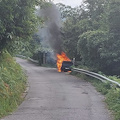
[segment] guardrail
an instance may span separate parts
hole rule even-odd
[[[73,71],[85,74],[98,79],[102,81],[103,82],[108,81],[117,85],[120,87],[120,83],[119,83],[108,78],[97,73],[91,72],[83,69],[73,68],[72,67],[72,71]]]
[[[30,61],[38,64],[39,62],[36,60],[34,60],[29,57],[26,59],[30,60]]]
[[[22,55],[16,55],[16,57],[18,57],[22,58],[27,59],[27,57]]]
[[[38,64],[39,62],[36,60],[34,60],[29,57],[28,57],[21,55],[16,55],[16,57],[25,58],[23,59],[28,59],[30,61]]]

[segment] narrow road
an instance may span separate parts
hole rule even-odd
[[[24,102],[22,103],[14,113],[6,117],[1,119],[2,120],[113,120],[111,119],[109,111],[108,111],[104,102],[104,98],[101,94],[97,92],[93,86],[89,83],[85,81],[70,75],[67,73],[58,73],[56,69],[54,68],[46,68],[37,66],[25,60],[24,60],[17,58],[17,62],[19,62],[27,72],[29,85],[29,90]]]

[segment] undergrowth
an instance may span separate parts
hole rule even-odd
[[[10,113],[15,110],[15,109],[21,102],[23,98],[21,96],[26,87],[25,84],[26,86],[26,76],[20,66],[7,51],[0,53],[0,118],[4,116],[9,114]]]
[[[96,87],[97,91],[101,92],[104,96],[105,94],[105,102],[107,103],[108,107],[111,111],[114,117],[114,120],[120,120],[120,88],[118,86],[111,84],[109,83],[111,82],[107,82],[105,83],[91,77],[87,76],[87,75],[74,72],[71,73],[71,74],[81,78],[88,81],[89,82],[90,82]],[[115,77],[113,76],[108,77],[111,78],[116,81],[120,83],[120,78],[119,78],[115,76]]]

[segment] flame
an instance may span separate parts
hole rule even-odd
[[[57,54],[57,64],[58,72],[61,72],[62,62],[65,61],[71,61],[66,55],[63,51],[61,54]]]

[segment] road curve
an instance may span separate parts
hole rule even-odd
[[[112,120],[111,116],[105,105],[103,96],[95,90],[95,88],[89,83],[85,81],[70,75],[66,73],[58,73],[56,69],[52,68],[46,68],[37,66],[25,60],[23,60],[19,58],[17,58],[17,62],[19,62],[24,69],[27,70],[28,79],[29,85],[29,90],[24,102],[22,103],[14,113],[6,117],[1,119],[2,120]]]

